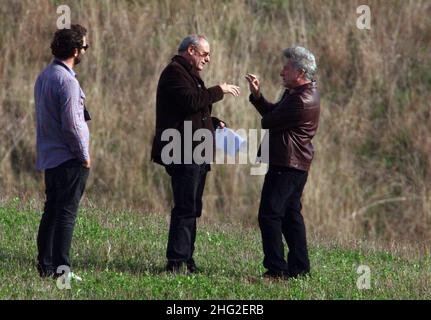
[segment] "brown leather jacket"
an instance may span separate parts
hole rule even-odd
[[[311,141],[317,130],[320,111],[320,98],[315,80],[313,82],[285,91],[280,101],[274,104],[269,102],[262,96],[256,99],[250,94],[250,101],[262,116],[261,124],[263,129],[269,129],[269,159],[266,159],[264,154],[260,159],[262,162],[266,162],[270,165],[283,166],[295,168],[301,170],[308,171],[310,167],[314,154],[314,149]]]

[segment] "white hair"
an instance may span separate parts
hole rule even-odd
[[[313,80],[313,77],[317,70],[317,67],[314,55],[310,51],[303,47],[295,46],[296,47],[291,47],[283,50],[283,55],[292,62],[294,67],[298,70],[300,69],[304,71],[305,75],[304,74],[305,78],[309,80]]]

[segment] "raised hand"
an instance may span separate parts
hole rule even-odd
[[[240,92],[240,87],[231,84],[223,83],[225,84],[221,84],[220,86],[224,94],[231,94],[236,97],[239,96]]]
[[[249,84],[249,87],[250,91],[253,95],[256,98],[260,97],[260,82],[256,75],[248,73],[245,77]]]

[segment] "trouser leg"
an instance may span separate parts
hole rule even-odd
[[[171,218],[166,256],[169,261],[178,262],[186,262],[193,257],[194,243],[196,235],[196,218],[199,210],[200,215],[199,201],[196,200],[202,197],[203,187],[201,183],[201,169],[199,165],[190,164],[192,165],[176,165],[166,168],[171,177],[172,187],[174,198],[174,206],[171,212]]]
[[[78,163],[72,163],[72,166],[62,167],[57,176],[56,185],[57,192],[56,203],[56,214],[53,244],[53,263],[56,269],[60,266],[71,266],[69,254],[71,246],[74,228],[78,211],[80,201],[85,189],[87,179],[90,171]]]

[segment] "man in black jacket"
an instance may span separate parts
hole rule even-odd
[[[284,86],[286,90],[278,103],[271,103],[264,98],[260,91],[260,82],[255,75],[250,74],[246,76],[251,92],[250,101],[262,116],[262,129],[269,129],[269,157],[261,159],[269,164],[269,169],[265,177],[258,216],[262,237],[264,256],[264,267],[268,269],[264,276],[288,278],[308,274],[310,270],[306,239],[305,225],[301,211],[301,198],[307,179],[308,173],[314,154],[314,149],[311,141],[317,130],[320,111],[320,98],[316,83],[313,79],[316,69],[315,56],[308,50],[300,46],[284,49],[285,63],[280,73]],[[289,248],[288,262],[284,258],[283,234]]]
[[[202,198],[207,171],[209,170],[209,163],[197,161],[191,157],[196,144],[187,133],[190,126],[192,135],[197,129],[207,129],[212,139],[216,126],[224,127],[224,123],[215,117],[211,117],[212,104],[223,99],[225,93],[239,96],[239,87],[224,83],[207,89],[199,74],[210,61],[210,46],[205,37],[200,35],[190,35],[185,38],[179,46],[177,54],[163,71],[160,77],[157,90],[156,107],[156,130],[153,142],[151,157],[153,161],[164,166],[171,179],[174,202],[174,206],[171,212],[171,217],[166,257],[168,261],[166,269],[173,272],[182,271],[186,267],[188,272],[196,272],[196,267],[193,257],[196,232],[196,218],[201,216],[202,206]],[[174,155],[174,158],[181,160],[172,163],[163,151],[169,142],[163,136],[163,131],[175,129],[181,134],[181,147],[173,151],[181,150],[181,155]],[[184,151],[185,145],[191,145],[191,150]]]

